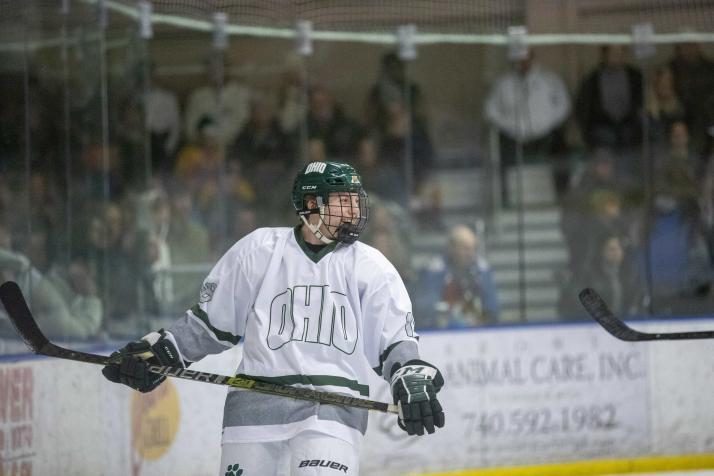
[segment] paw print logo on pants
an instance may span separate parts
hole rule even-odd
[[[242,469],[240,469],[239,464],[234,464],[232,465],[228,465],[226,471],[225,476],[240,476],[244,473]]]

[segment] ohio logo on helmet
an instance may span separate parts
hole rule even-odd
[[[312,162],[306,167],[305,174],[313,173],[315,172],[320,173],[324,173],[325,170],[327,166],[328,165],[324,162]]]

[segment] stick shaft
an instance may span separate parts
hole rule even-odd
[[[170,377],[229,386],[235,388],[255,391],[261,393],[283,396],[323,403],[348,406],[391,413],[398,413],[397,405],[344,395],[298,387],[276,384],[248,378],[240,375],[230,377],[222,375],[175,367],[152,365],[148,370]]]
[[[148,370],[166,376],[199,382],[210,383],[275,395],[305,400],[320,403],[333,404],[398,414],[398,405],[345,395],[265,382],[241,376],[228,376],[169,366],[151,365]],[[121,357],[111,357],[67,349],[57,345],[48,340],[41,331],[30,311],[18,285],[13,282],[6,282],[0,288],[0,300],[6,308],[11,322],[20,336],[34,353],[51,357],[104,366],[109,364],[121,362]]]

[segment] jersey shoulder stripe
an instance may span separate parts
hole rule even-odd
[[[379,365],[372,370],[378,375],[382,377],[382,368],[385,361],[386,361],[393,349],[403,341],[395,342],[388,346],[380,356],[379,359]]]
[[[213,332],[217,339],[223,341],[228,342],[236,346],[240,340],[240,336],[237,336],[226,331],[219,330],[211,324],[208,316],[206,312],[202,310],[198,304],[197,304],[190,308],[191,313],[205,324],[211,332]]]

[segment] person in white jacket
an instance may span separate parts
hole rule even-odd
[[[557,74],[534,62],[532,52],[527,58],[514,64],[512,68],[506,72],[496,80],[486,99],[484,113],[489,123],[496,127],[500,134],[502,180],[504,194],[507,189],[505,180],[506,170],[516,164],[515,144],[519,142],[523,145],[524,161],[548,159],[553,150],[554,134],[569,116],[571,109],[571,101],[566,85]]]
[[[223,74],[227,65],[220,63],[220,58],[211,58],[206,62],[207,83],[191,92],[188,98],[185,110],[185,120],[186,136],[189,142],[195,142],[199,134],[199,125],[206,117],[219,127],[219,138],[222,144],[227,145],[232,144],[247,121],[250,115],[251,93],[250,89],[233,78]]]
[[[31,296],[33,311],[43,329],[48,335],[61,338],[82,339],[98,336],[103,323],[103,305],[97,294],[96,285],[87,265],[82,260],[75,260],[63,269],[54,266],[48,273],[43,273],[32,264],[27,256],[12,249],[10,231],[0,224],[0,280],[17,282],[26,295]],[[0,333],[5,326],[2,311],[0,312]]]

